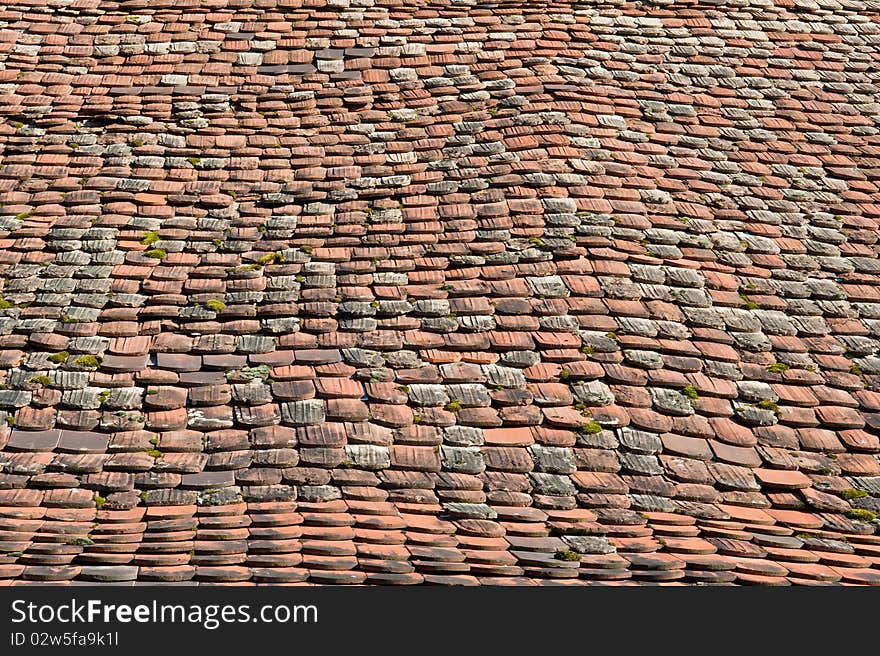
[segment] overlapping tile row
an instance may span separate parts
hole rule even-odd
[[[0,8],[0,582],[500,584],[597,583],[791,584],[880,582],[880,438],[880,194],[880,2],[790,0],[693,3],[299,1],[125,2],[23,0]]]

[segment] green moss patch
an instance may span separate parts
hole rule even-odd
[[[61,364],[67,361],[70,356],[69,352],[65,351],[61,351],[53,354],[48,357],[50,361],[56,364]]]
[[[79,366],[93,368],[97,368],[101,363],[103,359],[101,356],[93,355],[87,355],[81,356],[73,360],[72,363]]]
[[[579,430],[582,434],[591,434],[589,435],[600,433],[603,429],[599,423],[594,421],[590,421],[582,425]]]
[[[277,252],[272,252],[274,253],[269,253],[258,258],[256,261],[257,264],[264,266],[276,263],[282,261],[283,258],[281,254]]]
[[[844,513],[847,518],[858,521],[869,522],[877,518],[876,514],[870,511],[863,509],[851,509]]]
[[[699,394],[697,388],[692,385],[688,385],[679,392],[684,396],[690,400],[695,400],[699,398]]]
[[[161,240],[157,233],[152,231],[147,231],[144,235],[140,243],[146,246],[149,246]]]

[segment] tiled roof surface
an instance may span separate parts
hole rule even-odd
[[[0,8],[0,581],[105,581],[516,584],[619,582],[778,584],[880,582],[880,459],[880,132],[880,3],[843,0],[745,0],[726,2],[451,2],[447,0],[159,0],[126,2],[18,0]]]

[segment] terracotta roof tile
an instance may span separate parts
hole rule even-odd
[[[102,33],[67,34],[72,14],[38,14],[21,7],[0,41],[29,45],[1,51],[0,134],[0,579],[13,582],[431,584],[879,584],[876,517],[880,512],[880,369],[877,364],[878,228],[875,87],[863,72],[874,47],[849,27],[873,25],[870,7],[766,3],[746,23],[710,3],[643,7],[631,2],[480,7],[440,2],[419,10],[380,0],[345,34],[313,28],[314,9],[270,2],[245,10],[221,1],[189,23],[171,3],[154,3],[126,22],[92,2],[70,6],[105,18]]]

